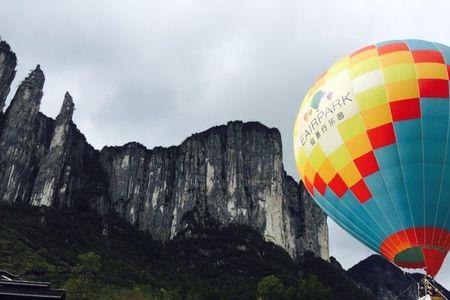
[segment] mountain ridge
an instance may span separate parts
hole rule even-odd
[[[359,262],[347,270],[347,275],[360,285],[358,286],[368,289],[372,294],[377,295],[379,300],[387,300],[395,298],[400,300],[417,299],[417,283],[421,281],[424,275],[419,273],[408,273],[403,271],[379,255],[374,254]],[[450,298],[450,292],[444,288],[438,283],[434,283],[443,293],[448,298]]]
[[[281,246],[296,260],[309,250],[321,258],[328,259],[328,232],[325,215],[313,201],[303,187],[286,174],[283,166],[281,135],[277,128],[270,128],[258,122],[233,121],[193,134],[177,146],[147,148],[136,141],[119,146],[105,146],[100,151],[91,146],[72,120],[75,104],[69,93],[65,94],[61,110],[56,119],[49,118],[39,112],[45,77],[38,64],[21,83],[5,112],[1,114],[0,149],[0,201],[7,203],[21,202],[36,206],[50,206],[63,208],[80,207],[92,208],[103,214],[113,211],[133,225],[152,234],[156,239],[167,240],[174,238],[183,227],[183,216],[195,208],[203,215],[209,214],[223,224],[237,223],[250,226],[267,239]],[[15,75],[16,59],[2,59],[0,63],[0,90],[9,90],[9,85]],[[15,57],[9,47],[0,47],[0,57]]]

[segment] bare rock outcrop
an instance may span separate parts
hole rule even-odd
[[[167,148],[159,147],[150,150],[135,142],[117,147],[105,147],[101,151],[95,150],[78,130],[72,120],[75,105],[72,98],[67,92],[60,112],[55,121],[41,114],[38,109],[43,95],[44,75],[39,64],[20,85],[5,114],[0,114],[0,201],[6,203],[22,202],[29,205],[62,207],[77,209],[94,208],[102,214],[114,212],[141,229],[151,232],[154,238],[165,240],[172,239],[187,229],[186,216],[195,212],[196,217],[213,219],[223,226],[233,223],[247,225],[258,231],[265,239],[283,247],[293,257],[298,258],[308,251],[328,260],[328,232],[325,214],[313,203],[302,185],[286,174],[283,166],[281,137],[279,131],[256,122],[245,123],[236,121],[195,134],[188,138],[180,145]],[[0,104],[2,106],[14,75],[15,59],[3,49],[0,42]]]
[[[246,123],[235,121],[222,126],[218,126],[190,137],[177,147],[148,149],[138,143],[130,143],[121,147],[106,147],[101,151],[100,160],[108,175],[111,204],[114,210],[129,221],[144,230],[149,230],[157,238],[165,240],[175,237],[184,227],[183,218],[186,213],[195,209],[200,215],[211,217],[223,224],[236,223],[248,225],[260,232],[265,238],[285,248],[292,256],[297,257],[309,250],[324,258],[328,258],[328,242],[326,216],[311,200],[302,185],[297,184],[284,170],[282,160],[282,145],[279,131],[256,122]]]
[[[9,93],[11,84],[15,76],[15,69],[17,62],[16,55],[11,50],[9,45],[5,41],[0,41],[0,114],[2,114],[5,103],[6,98]]]
[[[34,182],[34,177],[37,170],[38,149],[43,141],[43,131],[46,124],[41,124],[39,116],[39,108],[41,99],[43,95],[44,74],[38,65],[20,85],[6,112],[0,136],[0,200],[6,202],[27,201]],[[5,90],[5,87],[0,87],[0,90]]]

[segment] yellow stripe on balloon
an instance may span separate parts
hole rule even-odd
[[[327,184],[332,180],[336,173],[336,171],[328,159],[326,159],[323,163],[321,167],[319,168],[318,172],[321,177],[326,184]]]
[[[447,66],[443,64],[439,63],[418,63],[414,66],[416,66],[417,75],[419,79],[444,79],[448,80],[448,75]]]
[[[360,115],[361,114],[357,114],[352,117],[346,120],[342,123],[338,125],[338,129],[341,136],[344,141],[348,141],[359,134],[363,132],[365,132],[364,125],[364,124]]]
[[[311,163],[316,170],[319,169],[319,168],[325,160],[326,158],[326,156],[322,149],[320,145],[317,145],[313,150],[308,158]]]
[[[361,115],[367,130],[378,127],[385,124],[392,122],[392,119],[389,106],[388,104],[383,104],[376,107],[366,111],[362,112]]]
[[[350,76],[352,79],[374,70],[380,69],[380,65],[377,57],[375,57],[360,62],[357,64],[351,66],[349,70],[350,72]]]
[[[405,80],[407,81],[403,81],[387,83],[386,86],[387,94],[389,102],[390,101],[400,100],[413,98],[417,98],[419,97],[419,93],[417,80]]]
[[[379,86],[365,91],[361,93],[355,95],[356,100],[359,107],[361,111],[364,111],[384,103],[388,103],[387,97],[386,90],[384,86]]]
[[[329,157],[329,159],[334,168],[338,171],[339,171],[345,167],[352,159],[348,153],[347,149],[346,149],[345,145],[342,145],[333,152]]]
[[[412,63],[414,62],[411,53],[408,51],[396,51],[398,52],[393,52],[380,56],[379,57],[381,67],[386,67],[394,65]]]
[[[348,56],[341,59],[331,66],[326,75],[325,77],[327,81],[328,80],[337,74],[345,70],[347,70],[350,64]]]
[[[396,64],[398,65],[393,65],[382,69],[382,72],[386,83],[401,81],[410,80],[416,79],[416,73],[415,69],[414,64]]]
[[[372,147],[369,139],[366,132],[364,132],[355,137],[346,143],[347,148],[349,152],[353,159],[357,158],[367,153],[372,150]]]
[[[366,51],[360,53],[351,57],[350,58],[350,64],[353,65],[370,58],[377,57],[378,55],[377,49],[373,48]]]
[[[362,177],[358,170],[356,166],[353,162],[351,162],[348,164],[339,172],[341,177],[346,184],[348,186],[352,186],[358,182]]]

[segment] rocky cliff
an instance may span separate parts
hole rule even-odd
[[[421,281],[424,275],[417,273],[406,273],[379,255],[372,255],[357,264],[348,270],[347,273],[359,286],[373,294],[379,300],[386,300],[397,299],[401,300],[418,299],[417,288],[417,282]],[[437,283],[434,283],[448,299],[450,297],[450,292]]]
[[[8,94],[10,90],[10,86],[15,76],[15,69],[17,62],[15,54],[11,51],[9,46],[5,41],[0,41],[0,113],[2,112],[5,105],[5,101]]]
[[[245,224],[260,232],[265,238],[283,247],[295,258],[308,251],[328,260],[328,237],[326,217],[318,207],[313,204],[302,185],[297,184],[284,170],[282,162],[282,145],[279,131],[256,122],[245,123],[237,121],[215,127],[187,138],[181,145],[167,148],[148,149],[137,143],[130,143],[120,147],[106,147],[99,151],[90,146],[72,122],[74,104],[71,96],[66,93],[60,113],[55,120],[45,117],[39,110],[45,76],[38,65],[20,85],[5,114],[0,114],[0,201],[8,203],[21,202],[37,206],[48,206],[78,208],[93,208],[104,214],[112,209],[129,222],[141,229],[150,231],[154,237],[163,240],[172,239],[188,227],[187,216],[194,216],[198,219],[211,218],[224,225],[232,223]],[[13,78],[16,63],[15,56],[3,41],[0,45],[0,109],[3,104]]]
[[[292,256],[297,256],[306,250],[310,250],[322,257],[328,258],[326,218],[319,208],[311,204],[305,191],[283,170],[280,132],[274,128],[270,129],[258,123],[231,122],[226,125],[215,127],[201,133],[193,135],[177,147],[148,149],[138,143],[131,143],[121,147],[105,147],[100,154],[100,160],[109,181],[109,198],[113,209],[130,222],[137,225],[144,230],[150,230],[156,237],[164,240],[175,237],[185,224],[183,219],[186,213],[195,209],[200,215],[212,217],[223,224],[236,223],[248,225],[258,230],[266,239],[284,247]]]

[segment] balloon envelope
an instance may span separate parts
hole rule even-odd
[[[449,116],[450,106],[449,93],[450,49],[444,45],[420,40],[399,40],[385,42],[363,48],[340,60],[330,67],[311,88],[303,100],[295,123],[294,134],[294,151],[297,168],[306,187],[315,200],[330,217],[351,234],[372,249],[401,267],[414,268],[424,268],[428,274],[434,276],[439,270],[450,247],[450,173]]]

